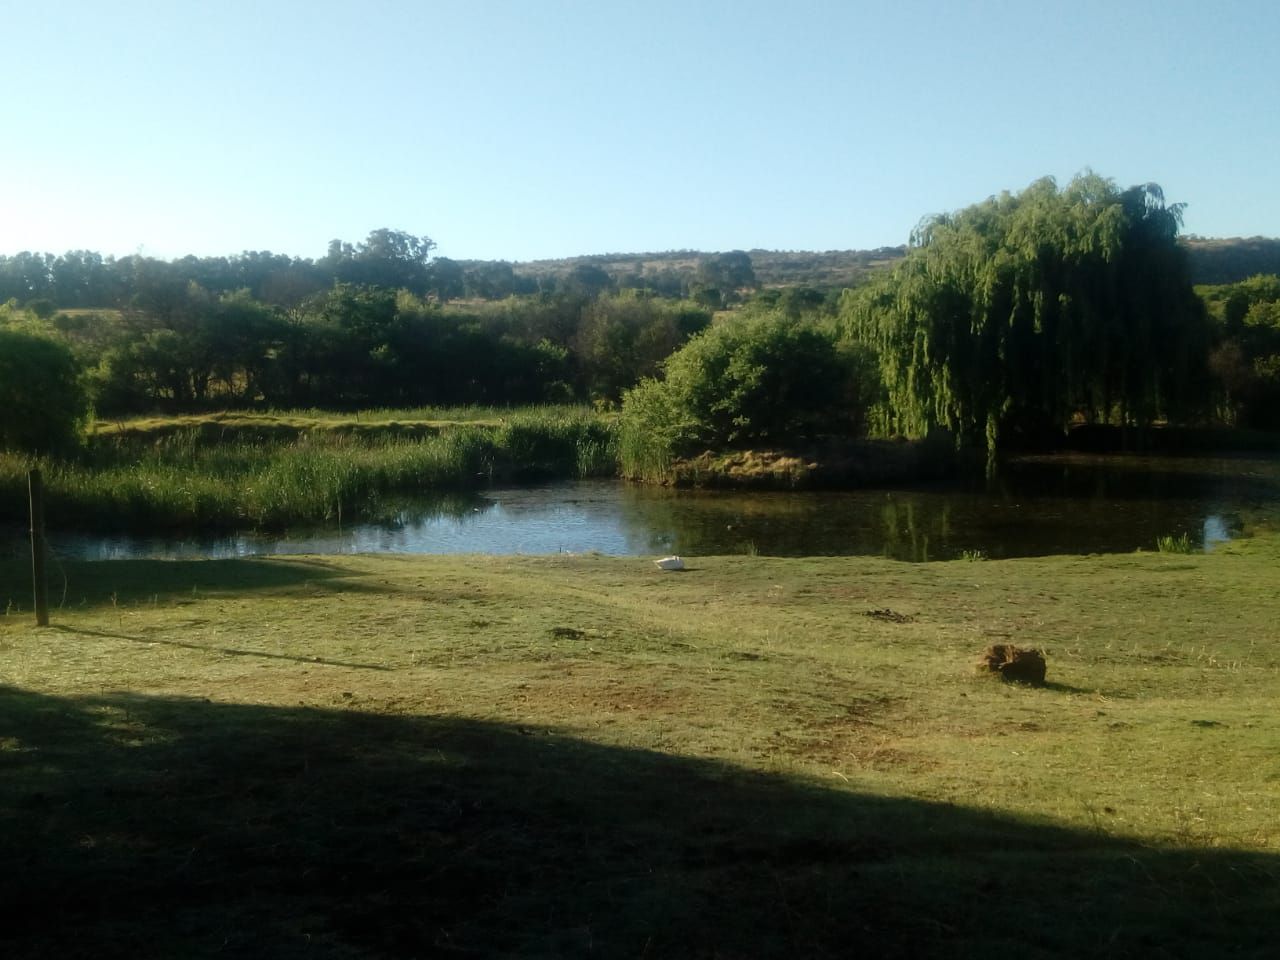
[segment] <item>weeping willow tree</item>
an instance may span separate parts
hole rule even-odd
[[[1160,187],[1151,183],[1119,191],[1114,182],[1088,172],[1060,190],[1051,177],[1036,182],[1019,194],[1004,194],[955,213],[926,219],[913,234],[907,258],[891,274],[844,296],[842,316],[848,336],[877,350],[886,393],[875,422],[885,432],[918,437],[935,425],[954,430],[961,443],[993,449],[1019,435],[1064,429],[1077,418],[1096,423],[1148,425],[1160,417],[1181,418],[1195,405],[1203,386],[1208,333],[1202,306],[1192,290],[1184,253],[1176,243],[1183,205],[1165,203]]]

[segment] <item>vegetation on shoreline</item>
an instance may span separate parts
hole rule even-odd
[[[638,479],[679,482],[696,460],[735,458],[760,447],[801,459],[817,438],[924,438],[945,430],[961,448],[995,457],[1008,450],[1061,448],[1073,427],[1146,431],[1160,423],[1180,433],[1207,423],[1268,426],[1274,417],[1280,323],[1275,278],[1259,278],[1224,290],[1193,292],[1185,250],[1176,243],[1182,206],[1167,203],[1157,184],[1122,189],[1091,172],[1061,188],[1051,179],[921,223],[902,262],[866,285],[843,293],[837,317],[748,307],[690,339],[665,362],[661,378],[646,378],[624,395],[619,437],[623,474]]]
[[[937,428],[950,429],[964,446],[991,452],[1017,444],[1062,437],[1073,422],[1145,427],[1160,420],[1184,424],[1206,413],[1213,393],[1206,367],[1212,336],[1201,301],[1193,294],[1185,253],[1176,243],[1182,206],[1167,203],[1157,184],[1122,189],[1095,174],[1083,174],[1062,189],[1049,177],[1016,194],[1005,193],[952,214],[932,218],[918,227],[906,260],[871,286],[845,294],[841,315],[850,336],[875,350],[885,394],[872,415],[882,432],[917,437]]]
[[[387,494],[470,485],[480,477],[529,478],[613,474],[653,482],[798,486],[896,482],[934,472],[934,455],[904,457],[895,441],[943,437],[977,454],[1061,448],[1076,427],[1104,445],[1160,425],[1166,439],[1209,428],[1275,429],[1280,389],[1280,287],[1273,276],[1193,292],[1178,204],[1168,204],[1154,183],[1128,188],[1086,172],[1061,189],[1050,179],[923,222],[895,266],[853,290],[761,289],[749,254],[736,250],[697,261],[695,284],[672,290],[622,284],[596,264],[583,261],[535,292],[485,280],[483,298],[464,301],[466,272],[431,258],[432,240],[382,229],[358,245],[335,243],[321,261],[289,264],[249,254],[236,266],[187,262],[139,268],[108,312],[64,311],[43,299],[0,305],[0,336],[23,347],[0,363],[0,397],[19,413],[0,425],[0,448],[65,457],[44,462],[71,504],[71,516],[124,526],[273,525],[385,513]],[[616,435],[603,423],[573,440],[556,428],[478,421],[465,428],[445,416],[348,414],[264,413],[273,409],[387,410],[478,404],[499,407],[590,400],[600,412],[621,408]],[[70,281],[93,265],[24,262],[15,283],[89,292]],[[30,459],[10,454],[0,470],[0,516],[17,516],[18,474]],[[84,450],[70,451],[91,398],[100,420]],[[57,365],[14,361],[39,346]],[[132,414],[171,416],[169,424],[122,419]]]
[[[731,318],[694,337],[665,362],[662,379],[646,378],[626,394],[619,424],[619,449],[622,474],[633,479],[664,482],[670,478],[677,462],[707,451],[791,444],[832,433],[856,435],[861,411],[857,402],[856,366],[839,353],[832,330],[796,322],[774,311]]]
[[[471,488],[496,480],[522,481],[614,475],[616,468],[615,432],[609,420],[584,408],[546,408],[521,411],[477,411],[463,420],[401,419],[389,410],[358,420],[326,416],[188,418],[177,422],[160,419],[100,425],[78,457],[52,460],[0,452],[0,521],[19,523],[26,517],[26,472],[33,466],[43,467],[51,524],[64,528],[123,530],[271,529],[312,523],[389,519],[397,515],[399,495]]]
[[[1244,325],[1219,311],[1206,326],[1189,287],[1192,252],[1206,243],[1177,240],[1179,204],[1167,204],[1153,183],[1123,190],[1102,177],[1085,173],[1061,190],[1047,177],[1029,188],[926,221],[907,248],[869,252],[854,275],[810,284],[760,277],[748,252],[696,255],[678,261],[687,275],[674,284],[606,258],[583,258],[535,276],[432,259],[433,240],[383,229],[357,244],[334,242],[324,258],[305,261],[258,253],[166,263],[137,257],[109,264],[83,250],[60,258],[25,254],[0,261],[0,325],[60,341],[88,372],[98,415],[193,414],[217,409],[316,406],[338,409],[436,404],[616,403],[627,389],[660,373],[665,359],[712,322],[716,311],[775,312],[798,326],[837,330],[842,349],[875,351],[864,393],[884,392],[870,424],[881,438],[945,425],[964,442],[1060,430],[1073,418],[1125,424],[1201,418],[1268,427],[1276,379],[1273,313],[1255,311]]]
[[[697,558],[682,575],[633,559],[364,557],[68,564],[66,602],[45,631],[29,626],[22,564],[0,564],[11,612],[0,620],[0,891],[10,916],[0,937],[7,957],[268,952],[277,957],[409,957],[444,951],[513,956],[844,956],[850,951],[899,956],[1267,956],[1279,935],[1274,705],[1280,693],[1280,655],[1267,638],[1279,612],[1273,579],[1280,543],[1267,539],[1228,545],[1208,555],[1158,554],[912,565],[867,559]],[[1043,689],[1004,684],[973,670],[978,653],[992,641],[1045,650],[1050,673]]]

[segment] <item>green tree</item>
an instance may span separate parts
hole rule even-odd
[[[661,363],[694,334],[707,327],[711,319],[710,313],[685,302],[674,302],[629,291],[618,295],[602,297],[582,308],[580,322],[572,342],[581,377],[591,397],[617,401],[624,390],[633,386],[642,378],[656,376]]]
[[[1061,432],[1078,416],[1093,422],[1147,425],[1159,417],[1177,418],[1192,413],[1207,395],[1205,364],[1210,338],[1202,307],[1191,288],[1184,251],[1176,244],[1182,206],[1167,204],[1155,183],[1121,190],[1111,181],[1090,173],[1079,176],[1062,190],[1048,177],[1016,195],[1005,193],[956,213],[926,219],[915,231],[907,258],[886,277],[845,295],[841,311],[849,335],[877,351],[887,395],[877,417],[882,431],[919,436],[935,425],[954,430],[962,443],[992,449],[1021,437]]]
[[[370,231],[365,241],[355,245],[337,240],[331,241],[327,254],[316,266],[340,283],[384,287],[391,290],[406,289],[418,295],[427,293],[431,285],[430,254],[437,244],[431,238],[384,228]]]
[[[89,400],[80,367],[70,349],[54,340],[20,331],[0,329],[0,438],[0,447],[38,453],[59,452],[74,445],[89,414]]]
[[[462,297],[465,292],[464,271],[462,265],[448,258],[439,257],[432,261],[432,275],[433,291],[440,303],[446,303],[452,299]]]
[[[734,301],[739,290],[756,287],[757,283],[750,255],[740,250],[711,255],[699,263],[696,272],[696,284],[705,291],[716,290],[723,301],[727,302]]]
[[[605,270],[593,263],[579,263],[572,268],[559,286],[560,291],[568,294],[587,298],[598,297],[613,287],[613,280]]]
[[[693,338],[666,361],[663,379],[646,379],[625,395],[620,426],[620,441],[625,471],[634,475],[653,472],[653,466],[708,449],[717,450],[763,445],[786,447],[829,433],[848,434],[857,431],[860,412],[850,398],[856,397],[854,352],[840,351],[833,331],[777,315],[731,317]]]

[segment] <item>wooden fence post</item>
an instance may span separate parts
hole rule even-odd
[[[28,475],[31,528],[32,565],[36,621],[38,626],[47,626],[49,621],[45,559],[46,548],[44,529],[44,514],[42,478],[40,469],[32,469]]]

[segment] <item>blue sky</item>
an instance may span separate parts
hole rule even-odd
[[[1280,235],[1280,67],[1280,2],[1256,0],[945,2],[709,2],[536,0],[241,2],[4,0],[6,145],[0,152],[0,253],[89,249],[107,254],[214,255],[257,249],[317,258],[333,237],[355,241],[381,226],[431,236],[450,257],[523,260],[593,253],[694,249],[845,249],[900,244],[923,215],[956,209],[1051,174],[1063,182],[1087,166],[1123,185],[1157,181],[1169,200],[1186,202],[1185,231],[1208,236]]]

